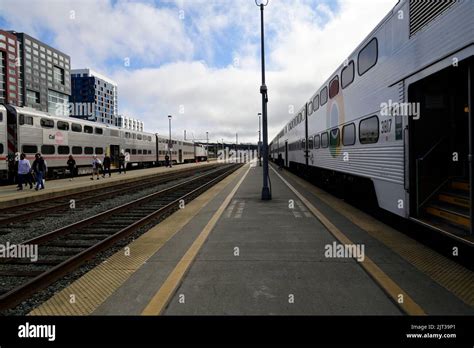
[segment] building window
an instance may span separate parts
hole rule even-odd
[[[25,91],[27,92],[27,105],[39,104],[40,102],[40,93],[35,91],[29,90]]]
[[[50,155],[55,153],[55,149],[54,145],[42,145],[41,148],[41,153],[43,154]]]
[[[53,68],[53,72],[54,82],[59,84],[64,85],[65,83],[64,69],[60,68],[61,67],[54,66]]]
[[[55,115],[60,116],[69,116],[69,97],[68,95],[57,92],[56,91],[48,90],[48,112]]]
[[[323,148],[327,148],[329,144],[329,137],[327,132],[321,134],[321,147]]]
[[[378,57],[378,43],[376,38],[374,38],[359,52],[358,59],[358,73],[360,77],[364,74],[374,66],[376,65]]]
[[[331,99],[335,97],[339,92],[339,77],[337,76],[335,76],[331,81],[329,85],[329,96]]]
[[[351,60],[346,67],[344,67],[341,73],[341,84],[343,89],[347,87],[354,81],[355,73],[354,65],[354,61]]]
[[[361,144],[366,144],[377,143],[379,138],[379,120],[377,116],[373,116],[371,117],[360,121],[359,128],[359,140]]]
[[[322,106],[326,104],[328,99],[328,91],[327,87],[325,87],[321,90],[320,95],[320,105]]]
[[[343,128],[343,145],[346,146],[351,146],[355,144],[356,136],[356,132],[355,128],[356,128],[354,123],[350,123],[352,124],[345,125]]]

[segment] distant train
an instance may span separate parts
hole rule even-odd
[[[49,114],[29,108],[0,105],[0,181],[11,181],[15,176],[15,160],[19,153],[24,152],[29,160],[33,160],[36,153],[41,153],[47,162],[49,176],[57,176],[64,173],[69,155],[73,155],[77,163],[79,174],[88,173],[91,166],[92,156],[96,155],[100,158],[107,154],[112,157],[112,167],[118,167],[119,154],[124,152],[128,167],[145,167],[162,165],[165,160],[165,156],[169,153],[168,148],[169,139],[160,137],[155,134],[122,129],[94,122],[86,121],[74,118],[53,116]],[[172,140],[171,160],[175,163],[186,163],[206,160],[208,155],[204,146],[185,141]]]
[[[474,7],[471,0],[421,1],[401,0],[356,49],[345,60],[283,128],[270,144],[270,157],[275,160],[281,158],[284,166],[306,174],[322,182],[354,192],[365,198],[372,193],[380,207],[405,218],[411,219],[435,229],[462,237],[473,237],[471,225],[474,169],[468,155],[474,153],[474,122],[472,118],[474,55]]]

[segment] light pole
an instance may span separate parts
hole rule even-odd
[[[258,154],[259,166],[262,166],[261,153],[261,115],[263,114],[259,113],[258,112],[259,120],[259,129],[258,134],[259,132],[258,147]]]
[[[268,5],[268,0],[255,0],[256,5],[260,7],[261,17],[261,54],[262,76],[262,84],[260,88],[260,92],[262,96],[263,134],[263,184],[261,198],[263,200],[272,200],[271,194],[268,183],[269,179],[268,149],[268,140],[267,117],[267,106],[268,100],[267,87],[265,83],[265,64],[264,41],[264,7]]]
[[[170,169],[172,166],[172,147],[171,130],[171,123],[172,115],[168,115],[169,121],[169,143],[168,147],[169,151],[169,157],[170,163],[169,161]]]

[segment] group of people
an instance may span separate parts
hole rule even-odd
[[[48,165],[40,153],[36,153],[34,162],[31,165],[25,153],[21,153],[17,162],[17,190],[23,190],[23,186],[29,185],[32,190],[35,183],[35,190],[45,189],[44,183]],[[102,176],[104,179],[107,173],[110,178],[111,176],[111,169],[112,159],[106,154],[101,162],[95,154],[92,161],[92,175],[91,180],[93,180],[95,174],[98,180],[102,171]],[[73,156],[69,155],[67,166],[69,172],[70,182],[77,174],[77,165]],[[118,158],[119,166],[119,174],[123,173],[126,174],[126,159],[125,154],[121,153]]]
[[[44,178],[47,170],[47,166],[46,162],[43,158],[40,153],[36,154],[32,166],[24,153],[21,153],[18,162],[18,183],[17,190],[23,190],[23,185],[29,185],[31,190],[33,188],[33,184],[36,183],[35,190],[44,189]]]

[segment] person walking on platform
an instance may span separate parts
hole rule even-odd
[[[47,168],[44,160],[40,153],[35,154],[35,159],[32,166],[36,179],[36,185],[35,190],[37,191],[40,189],[44,189],[44,183],[43,179],[45,176]]]
[[[67,162],[67,166],[70,174],[70,180],[68,181],[72,181],[75,175],[76,167],[76,162],[71,154],[70,156],[69,154],[69,158]]]
[[[281,170],[283,169],[283,160],[281,152],[279,155],[278,153],[278,161],[277,159],[278,165],[278,169]]]
[[[92,177],[89,179],[93,180],[94,179],[94,175],[96,175],[98,181],[99,179],[99,172],[102,165],[101,161],[98,159],[96,155],[93,156],[92,167]]]
[[[31,170],[30,162],[26,158],[26,156],[23,152],[20,156],[20,160],[18,162],[18,190],[23,190],[23,183],[29,183],[30,187],[31,190],[33,187],[32,181],[30,176]]]
[[[107,171],[110,178],[111,176],[111,159],[107,154],[104,156],[103,163],[103,174],[102,176],[104,179]]]
[[[119,156],[119,174],[121,174],[123,169],[125,175],[126,173],[125,159],[125,155],[122,151]]]
[[[168,154],[166,154],[165,157],[165,163],[166,167],[171,167],[170,160],[170,158]]]

